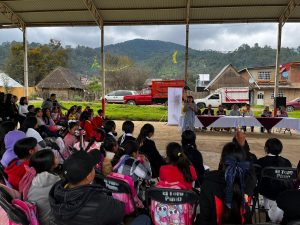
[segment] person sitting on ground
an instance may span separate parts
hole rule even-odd
[[[137,141],[140,147],[138,152],[146,156],[150,163],[151,167],[152,174],[152,178],[156,178],[159,177],[159,171],[161,166],[166,164],[165,161],[161,155],[156,147],[155,143],[151,138],[153,137],[155,130],[154,131],[154,126],[150,124],[145,124],[141,129],[137,139]]]
[[[35,109],[34,105],[29,105],[28,108],[28,114],[27,112],[26,117],[31,117],[36,116]]]
[[[272,113],[269,108],[269,106],[266,106],[263,111],[261,115],[261,117],[272,117]],[[261,127],[261,133],[264,133],[265,129],[264,127]],[[271,133],[271,130],[267,130],[268,133]]]
[[[220,116],[225,115],[226,117],[226,111],[223,106],[224,105],[220,105],[218,106],[217,115]]]
[[[58,102],[56,99],[56,94],[53,93],[49,96],[51,97],[47,99],[43,102],[41,107],[42,109],[47,108],[51,110],[52,110],[53,107],[58,106],[65,110],[68,110],[59,103]]]
[[[28,99],[25,97],[21,97],[19,103],[18,111],[19,113],[19,117],[20,127],[21,125],[26,118],[26,114],[28,113]]]
[[[77,109],[76,114],[77,112],[77,117],[80,118],[82,111],[82,106],[78,106]]]
[[[256,183],[256,177],[250,175],[249,171],[251,168],[249,162],[245,161],[245,153],[234,143],[227,143],[223,148],[221,162],[221,170],[213,171],[209,172],[204,178],[201,188],[200,199],[200,213],[197,217],[195,225],[212,225],[235,224],[252,224],[252,218],[249,206],[249,196],[252,196]]]
[[[245,134],[238,130],[233,138],[232,142],[238,144],[241,149],[244,150],[244,151],[246,155],[246,161],[248,161],[252,163],[252,164],[256,164],[257,160],[257,156],[254,154],[250,152],[250,147],[246,139]]]
[[[241,116],[241,115],[238,105],[234,104],[232,107],[232,111],[231,109],[229,116]]]
[[[160,181],[170,183],[177,182],[185,189],[192,190],[193,186],[193,182],[197,180],[197,174],[195,168],[191,164],[183,152],[181,147],[179,143],[172,142],[167,145],[167,162],[170,164],[161,166],[159,174]]]
[[[42,109],[37,107],[36,109],[35,107],[35,115],[37,119],[38,123],[38,127],[43,126],[45,126],[45,122],[43,120],[43,113]]]
[[[126,145],[127,141],[136,141],[136,138],[133,137],[134,127],[134,123],[131,121],[125,121],[122,125],[122,127],[123,135],[119,137],[118,142],[119,145],[122,146]]]
[[[16,124],[11,121],[5,121],[0,123],[0,157],[1,159],[6,149],[5,142],[4,140],[7,133],[16,129]]]
[[[187,157],[190,162],[191,162],[195,169],[197,174],[197,178],[198,184],[197,186],[200,186],[202,182],[205,170],[204,168],[203,159],[202,155],[200,151],[198,151],[196,144],[196,136],[194,132],[189,130],[187,130],[183,132],[181,136],[181,142],[183,150],[183,152]]]
[[[29,162],[30,159],[33,154],[37,152],[37,142],[35,138],[29,137],[28,138],[24,138],[16,142],[14,146],[14,152],[16,155],[18,157],[11,161],[5,170],[5,172],[8,176],[8,181],[12,186],[15,190],[19,190],[19,183],[22,178],[26,172],[25,167],[26,166],[28,166]]]
[[[98,185],[92,184],[95,176],[95,171],[94,167],[97,163],[92,156],[84,151],[78,151],[73,154],[64,162],[63,169],[63,173],[66,180],[59,181],[50,189],[49,198],[50,205],[54,218],[55,225],[117,225],[122,224],[124,213],[124,204],[117,200],[113,199],[103,187]]]
[[[71,120],[79,120],[79,118],[77,112],[77,107],[73,106],[68,110],[68,111],[66,116],[68,121]]]
[[[52,151],[48,149],[44,149],[44,150],[37,152],[30,158],[29,163],[29,167],[26,167],[26,173],[22,179],[19,184],[19,189],[22,194],[23,200],[33,202],[36,204],[37,208],[39,223],[41,225],[51,225],[52,217],[51,210],[49,202],[49,194],[50,190],[54,184],[60,180],[60,177],[53,172],[58,167],[58,160]]]
[[[36,117],[27,117],[24,122],[21,130],[26,134],[26,137],[34,137],[37,141],[39,150],[40,149],[42,149],[46,147],[46,144],[44,140],[38,131],[37,132],[38,126],[38,122]]]
[[[139,147],[136,141],[128,141],[124,147],[124,154],[120,159],[113,169],[115,173],[116,172],[121,174],[126,175],[131,177],[134,183],[136,189],[138,190],[138,181],[141,180],[150,180],[152,175],[151,168],[149,161],[143,155],[139,155],[138,153]]]
[[[63,140],[65,144],[66,149],[64,157],[66,159],[71,155],[74,145],[79,142],[79,130],[78,132],[79,126],[79,122],[77,121],[69,121],[68,124],[68,128],[69,132],[67,134],[64,138]]]
[[[103,127],[104,117],[103,110],[100,109],[97,111],[98,115],[94,117],[93,116],[92,124],[93,122],[94,129],[99,129]]]
[[[207,108],[202,112],[202,115],[209,116],[214,116],[214,109],[213,111],[212,106],[210,103]]]
[[[100,142],[103,138],[100,133],[96,130],[94,128],[91,121],[92,121],[92,113],[89,109],[89,111],[85,111],[81,114],[80,121],[80,127],[86,131],[86,135],[85,137],[87,141],[93,139],[94,139],[98,142]]]
[[[288,117],[288,113],[286,112],[286,108],[283,106],[281,106],[279,111],[277,117]]]
[[[282,225],[286,225],[293,221],[299,221],[300,219],[300,210],[299,212],[300,206],[300,160],[297,167],[297,180],[296,184],[295,189],[286,191],[280,194],[276,200],[277,205],[284,213],[283,212],[283,217],[281,223]]]
[[[16,158],[17,158],[17,156],[14,151],[14,146],[16,142],[26,137],[25,133],[21,131],[17,130],[12,130],[7,133],[4,138],[5,147],[5,151],[2,157],[1,162],[2,165],[5,169],[9,164],[10,162]]]
[[[62,127],[56,125],[51,116],[51,112],[50,109],[43,109],[43,117],[42,115],[43,125],[39,127],[41,130],[46,132],[49,137],[58,137],[58,133],[56,132]]]
[[[114,121],[112,120],[107,120],[106,122],[105,120],[104,127],[104,132],[105,130],[106,137],[111,137],[116,138],[117,134],[116,129],[116,125]]]

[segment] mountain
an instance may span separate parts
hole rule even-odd
[[[112,55],[117,55],[128,56],[138,66],[149,71],[154,78],[183,78],[184,70],[185,46],[169,42],[150,40],[136,39],[116,44],[105,46],[105,52],[108,52]],[[198,74],[203,73],[210,73],[212,79],[225,65],[230,64],[234,65],[237,69],[241,69],[247,67],[271,65],[275,65],[276,50],[268,46],[260,47],[257,43],[252,47],[246,44],[244,44],[231,52],[223,52],[208,50],[200,51],[189,48],[189,63],[188,70],[190,81],[193,84]],[[100,60],[100,48],[92,48],[84,46],[78,46],[74,48],[66,47],[68,58],[68,66],[75,74],[92,75],[98,72],[91,68],[95,56]],[[292,61],[300,61],[300,45],[297,49],[293,48],[282,48],[281,54],[282,63],[286,63]],[[5,61],[8,56],[11,43],[2,43],[0,46],[0,70],[4,68]],[[177,64],[173,64],[172,55],[177,50]],[[29,47],[33,44],[32,42]]]

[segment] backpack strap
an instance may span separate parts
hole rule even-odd
[[[125,161],[131,157],[128,155],[124,155],[122,159],[119,159],[121,160],[117,163],[113,169],[114,172],[117,173],[119,169],[123,164],[124,166]]]

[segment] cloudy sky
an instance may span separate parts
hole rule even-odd
[[[244,43],[251,45],[258,42],[260,46],[269,45],[275,48],[277,37],[277,25],[273,23],[267,23],[263,24],[228,24],[206,25],[190,25],[190,47],[199,50],[209,49],[221,51],[232,51]],[[113,44],[138,38],[167,41],[185,45],[185,26],[181,25],[171,26],[147,26],[105,27],[105,44]],[[100,30],[96,27],[58,27],[56,28],[32,28],[28,29],[28,38],[29,42],[33,42],[48,43],[50,38],[61,40],[63,44],[72,46],[83,45],[91,47],[100,47]],[[282,45],[285,47],[296,47],[300,46],[300,24],[291,23],[285,25],[283,29]],[[22,33],[17,29],[0,29],[0,43],[7,41],[22,41]]]

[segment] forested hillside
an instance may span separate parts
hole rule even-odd
[[[153,77],[158,78],[182,78],[184,67],[184,46],[168,42],[137,39],[113,45],[107,45],[104,50],[112,55],[119,55],[126,56],[134,62],[135,66],[141,68]],[[190,82],[193,83],[197,74],[202,73],[208,73],[214,76],[227,64],[233,64],[238,70],[246,67],[270,65],[275,65],[275,60],[276,50],[266,46],[262,47],[256,44],[252,47],[245,44],[230,52],[221,52],[208,50],[201,51],[190,49],[189,60],[189,66]],[[66,53],[66,65],[73,70],[76,74],[83,75],[92,75],[97,72],[92,67],[95,56],[99,61],[100,55],[100,48],[95,49],[83,46],[79,46],[75,48],[68,47],[64,49]],[[297,48],[282,48],[282,63],[293,61],[300,61],[300,46]],[[0,69],[5,70],[7,61],[10,53],[11,43],[2,43],[0,46]],[[177,50],[177,64],[173,64],[172,55]]]

